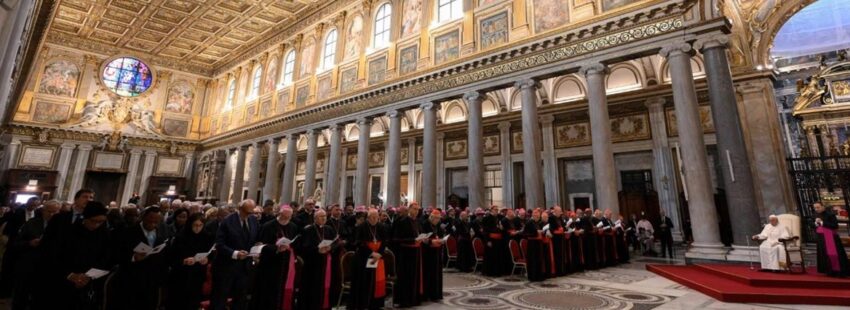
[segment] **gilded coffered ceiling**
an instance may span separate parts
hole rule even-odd
[[[48,42],[95,52],[108,53],[132,52],[150,58],[153,63],[197,73],[210,73],[219,65],[237,56],[239,52],[246,50],[292,25],[298,17],[308,15],[316,9],[335,1],[329,0],[59,0],[48,30]]]

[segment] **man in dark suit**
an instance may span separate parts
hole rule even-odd
[[[6,250],[2,260],[2,265],[0,275],[0,298],[7,298],[11,297],[14,282],[16,281],[14,277],[14,267],[17,263],[22,249],[18,246],[16,241],[19,230],[26,222],[35,217],[36,209],[41,203],[40,197],[33,197],[28,199],[26,204],[17,208],[10,213],[6,215],[7,219],[3,234],[8,238]]]
[[[120,237],[115,256],[116,261],[119,265],[118,278],[118,285],[121,296],[119,303],[124,304],[118,308],[125,309],[152,310],[157,309],[159,298],[159,289],[165,282],[167,271],[166,255],[162,252],[148,255],[142,252],[136,252],[135,248],[141,243],[154,248],[166,242],[166,235],[161,226],[163,216],[159,207],[152,206],[145,209],[141,216],[141,223],[128,227]],[[168,251],[167,247],[164,251]]]
[[[19,258],[15,268],[15,279],[12,306],[12,310],[26,309],[31,302],[32,295],[35,282],[31,275],[36,272],[36,261],[41,238],[47,224],[53,216],[59,212],[61,208],[61,202],[52,200],[45,203],[36,216],[24,224],[21,228],[15,243],[21,249]]]
[[[239,204],[237,212],[228,216],[220,223],[216,237],[215,247],[217,252],[213,265],[213,284],[211,301],[212,309],[217,310],[225,310],[228,296],[232,298],[231,310],[240,310],[245,309],[245,299],[249,268],[251,261],[249,255],[250,248],[255,245],[258,236],[259,224],[257,219],[252,214],[256,204],[252,199],[246,199]]]

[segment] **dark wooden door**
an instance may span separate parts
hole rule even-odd
[[[125,179],[125,173],[87,171],[85,177],[84,188],[92,189],[95,193],[95,200],[99,201],[105,204],[119,200],[119,192],[121,188],[118,184],[124,184],[123,180]],[[119,202],[120,205],[125,202]]]

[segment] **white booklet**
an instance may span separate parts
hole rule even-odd
[[[601,228],[603,226],[603,222],[600,221],[596,226],[597,228]]]
[[[152,248],[144,242],[140,242],[134,249],[133,251],[136,253],[143,253],[147,255],[150,255],[159,253],[166,247],[167,243],[163,243],[158,246]]]
[[[296,237],[291,240],[285,237],[281,237],[281,238],[277,240],[276,245],[279,246],[288,246],[296,240],[301,235],[297,235]]]
[[[366,266],[364,267],[373,269],[377,268],[378,264],[378,260],[377,259],[369,258],[368,260],[367,258]]]
[[[415,240],[419,241],[427,239],[431,236],[432,233],[423,233],[419,235],[418,235]]]
[[[338,236],[331,240],[326,239],[320,242],[320,243],[318,246],[318,248],[329,247],[338,239]]]
[[[249,252],[249,256],[257,257],[258,256],[261,254],[263,247],[267,246],[265,244],[261,244],[251,247],[251,248]]]
[[[203,259],[208,257],[212,252],[215,248],[215,246],[214,244],[208,252],[198,253],[193,257],[195,261],[199,261]]]
[[[93,280],[100,278],[110,273],[110,271],[103,270],[94,268],[91,268],[84,274]]]
[[[550,230],[550,226],[551,225],[547,224],[541,229],[544,231],[546,231]]]
[[[448,239],[450,236],[451,235],[447,234],[441,239],[442,241],[442,243],[446,243]]]

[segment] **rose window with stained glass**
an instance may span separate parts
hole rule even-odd
[[[120,96],[129,97],[136,97],[148,90],[151,86],[153,81],[153,76],[149,67],[143,62],[138,59],[130,57],[120,57],[112,60],[105,65],[101,77],[104,86]]]

